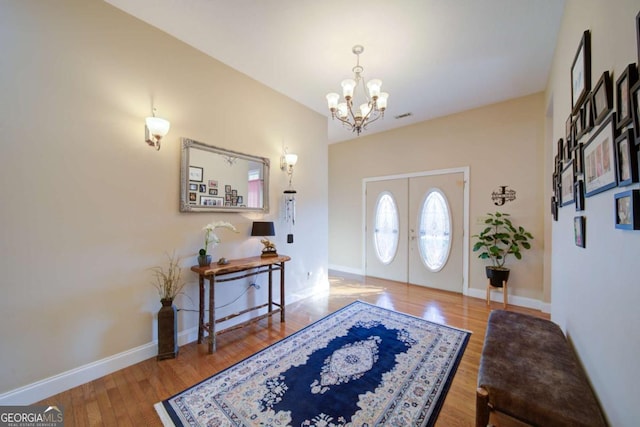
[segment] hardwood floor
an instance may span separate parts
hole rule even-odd
[[[192,343],[181,347],[178,358],[160,361],[153,358],[43,400],[40,405],[63,405],[65,413],[65,426],[151,426],[162,425],[152,405],[226,368],[267,346],[336,310],[358,299],[441,323],[472,331],[471,337],[439,416],[436,427],[474,426],[475,414],[475,392],[478,367],[488,315],[492,309],[502,308],[502,304],[493,303],[489,308],[484,300],[426,288],[378,279],[334,274],[330,278],[331,285],[329,294],[309,298],[287,306],[286,321],[283,325],[277,320],[263,320],[246,328],[219,335],[217,353],[207,354],[207,345]],[[548,314],[509,305],[509,310],[525,313],[548,319]]]

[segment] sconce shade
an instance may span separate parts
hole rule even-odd
[[[253,222],[251,236],[275,236],[275,232],[274,223],[269,221],[257,221]]]
[[[157,138],[160,137],[164,137],[168,132],[170,128],[170,122],[164,119],[157,117],[146,117],[146,125],[152,135]]]
[[[298,156],[295,154],[286,154],[285,157],[285,161],[287,165],[291,166],[295,166],[296,162],[297,164]]]

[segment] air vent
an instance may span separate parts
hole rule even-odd
[[[403,114],[397,115],[393,118],[397,119],[400,119],[408,117],[412,115],[412,113],[408,112]]]

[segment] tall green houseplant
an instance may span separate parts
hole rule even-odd
[[[487,276],[491,281],[492,286],[502,287],[502,282],[508,280],[510,270],[505,267],[505,262],[511,254],[518,260],[522,259],[522,251],[531,248],[530,240],[534,239],[532,235],[521,226],[516,227],[511,221],[507,213],[495,212],[497,213],[488,213],[485,222],[486,226],[483,231],[472,236],[475,240],[473,248],[473,252],[479,252],[478,257],[481,259],[489,259],[493,265],[486,267]]]

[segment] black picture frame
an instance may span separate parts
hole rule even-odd
[[[585,209],[584,183],[582,180],[577,180],[574,185],[575,211],[584,211]]]
[[[616,110],[618,119],[616,125],[618,129],[620,129],[633,122],[633,111],[631,93],[631,89],[638,81],[638,73],[636,63],[630,63],[625,69],[618,79],[616,81]]]
[[[636,16],[636,31],[637,47],[638,63],[640,63],[640,11]]]
[[[605,71],[601,76],[596,84],[592,93],[592,105],[594,126],[601,124],[606,118],[613,108],[613,92],[612,79],[609,71]]]
[[[573,125],[575,129],[575,138],[572,145],[571,149],[575,148],[577,141],[585,134],[583,116],[582,112],[584,108],[585,101],[582,106],[578,112],[573,118]]]
[[[555,196],[552,196],[550,202],[550,206],[552,217],[554,221],[558,221],[558,205],[557,200]]]
[[[574,181],[575,179],[573,167],[573,160],[571,160],[566,163],[561,175],[561,182],[560,186],[561,190],[561,197],[560,201],[561,206],[565,206],[574,203],[575,199],[574,194]]]
[[[575,146],[573,153],[574,167],[574,172],[576,177],[584,173],[584,161],[583,152],[584,144],[581,142]]]
[[[575,216],[574,219],[574,239],[575,245],[582,248],[586,248],[586,220],[585,216]]]
[[[559,160],[562,161],[564,154],[564,141],[561,137],[557,142],[557,152],[555,160],[557,165]]]
[[[592,102],[593,98],[592,93],[589,93],[583,104],[583,106],[580,111],[582,123],[582,133],[577,136],[577,141],[585,134],[589,132],[593,129],[593,115]]]
[[[591,89],[591,60],[590,37],[590,30],[585,30],[582,36],[575,56],[571,66],[571,84],[572,114],[577,114],[583,101]]]
[[[585,185],[585,196],[589,197],[617,186],[617,175],[615,169],[616,162],[615,147],[615,141],[617,136],[615,122],[616,124],[616,114],[614,111],[610,116],[593,134],[583,148],[584,179]]]
[[[621,133],[615,141],[617,162],[616,165],[616,171],[618,183],[618,186],[624,186],[629,185],[638,181],[638,165],[637,150],[635,144],[634,128],[628,128]]]
[[[615,194],[614,198],[615,208],[615,228],[626,230],[640,230],[640,190],[635,189]]]
[[[640,78],[639,81],[632,87],[630,91],[630,95],[632,103],[632,112],[634,125],[634,129],[636,129],[635,135],[636,137],[635,144],[640,146],[640,132],[637,130],[640,130]]]

